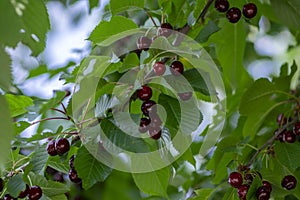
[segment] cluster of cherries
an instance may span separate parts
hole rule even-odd
[[[152,100],[150,100],[152,96],[152,90],[149,86],[145,85],[140,88],[142,89],[137,90],[137,97],[144,102],[142,103],[141,107],[141,110],[144,116],[147,116],[140,119],[139,132],[144,133],[148,131],[150,137],[156,140],[160,138],[161,136],[161,128],[162,122],[160,118],[157,114],[156,102]]]
[[[50,156],[62,155],[69,151],[70,147],[70,145],[69,141],[65,138],[60,138],[57,140],[52,140],[48,142],[46,149],[47,151]]]
[[[223,13],[226,12],[226,18],[232,23],[237,23],[240,19],[243,12],[244,17],[250,19],[256,16],[257,12],[257,8],[255,4],[253,3],[249,3],[244,5],[242,11],[238,8],[236,7],[231,7],[230,9],[230,2],[229,4],[228,0],[216,0],[215,3],[215,7],[218,11]]]
[[[249,173],[247,172],[242,175],[242,173],[238,172],[233,172],[229,174],[228,182],[232,187],[237,188],[238,197],[242,200],[247,200],[247,194],[254,177],[258,175],[262,179],[261,175],[258,173]],[[272,191],[272,187],[271,183],[265,180],[263,180],[260,187],[257,188],[256,192],[256,196],[258,200],[269,200]],[[283,178],[281,182],[281,186],[287,190],[291,190],[295,188],[297,184],[297,181],[295,177],[291,175],[288,175]]]
[[[71,182],[72,180],[72,182],[80,185],[82,182],[82,181],[78,176],[77,172],[74,165],[74,160],[76,156],[74,155],[73,154],[70,158],[69,163],[70,169],[68,175]]]
[[[300,121],[299,121],[295,123],[292,128],[288,129],[288,128],[283,131],[283,132],[278,135],[276,139],[280,141],[280,142],[293,143],[297,140],[297,137],[300,137]],[[279,127],[280,127],[288,123],[288,121],[291,121],[291,118],[288,118],[283,115],[285,114],[279,114],[277,118],[277,122]],[[278,129],[275,131],[275,135],[277,133]]]
[[[26,184],[26,187],[24,191],[21,191],[17,198],[12,197],[10,194],[5,194],[3,198],[3,200],[17,200],[18,198],[22,199],[26,197],[28,197],[29,200],[39,200],[42,196],[42,189],[38,186],[34,186],[28,187],[30,186]],[[0,191],[1,193],[4,187],[4,182],[2,178],[0,178]]]

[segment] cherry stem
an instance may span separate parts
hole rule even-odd
[[[49,109],[54,110],[63,114],[65,115],[67,114],[63,111],[55,108],[51,108]]]
[[[208,0],[204,8],[199,16],[196,21],[197,22],[201,19],[203,22],[204,20],[205,14],[206,14],[209,8],[213,2],[215,0]]]
[[[276,135],[275,133],[273,137],[272,137],[258,149],[254,155],[253,155],[248,163],[248,164],[245,165],[245,167],[250,167],[256,158],[267,146],[271,146],[275,139],[287,129],[290,125],[294,124],[297,120],[298,119],[294,119],[294,120],[286,124],[279,129],[277,130]]]
[[[48,118],[45,118],[34,122],[29,125],[33,125],[44,121],[55,120],[61,119],[66,120],[70,120],[70,118],[68,117],[52,117]]]
[[[147,12],[146,12],[148,16],[151,20],[155,27],[159,27],[158,26],[152,16],[151,13]]]

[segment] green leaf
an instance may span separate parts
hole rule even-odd
[[[113,36],[132,29],[136,29],[137,27],[137,25],[131,20],[127,18],[120,16],[113,16],[110,21],[101,21],[97,27],[93,30],[89,38],[92,42],[96,44],[101,45],[101,42]]]
[[[165,198],[167,195],[167,187],[169,182],[170,174],[170,169],[171,168],[167,167],[156,171],[145,173],[133,173],[132,175],[135,183],[139,189],[147,194],[152,195],[164,196]]]
[[[10,113],[11,111],[11,116],[14,117],[21,115],[27,112],[26,108],[29,106],[33,105],[33,101],[30,97],[21,95],[17,95],[7,94],[5,96],[7,101],[9,105]]]
[[[10,58],[6,52],[4,51],[4,47],[3,47],[0,42],[0,64],[1,68],[0,79],[0,88],[5,91],[8,91],[10,86],[11,86],[12,77],[11,76],[11,67],[10,69],[11,62]],[[5,20],[1,20],[1,22],[3,21],[7,21]],[[0,35],[1,33],[3,31],[0,31]],[[0,27],[4,27],[2,26],[0,25]],[[1,2],[3,2],[2,0]],[[1,5],[0,7],[1,9]]]
[[[61,156],[49,156],[48,160],[47,161],[47,165],[60,172],[62,172],[66,174],[69,172],[69,161],[67,160],[63,161],[60,157]]]
[[[31,158],[30,163],[32,167],[31,171],[37,174],[44,174],[44,172],[46,165],[47,160],[49,156],[46,150],[46,144],[45,144],[41,146],[37,146]]]
[[[101,127],[108,140],[118,147],[125,150],[132,152],[140,153],[144,153],[149,152],[149,149],[144,140],[140,138],[136,137],[134,137],[124,132],[118,127],[111,122],[111,121],[104,119],[101,123]],[[131,133],[135,130],[131,129]],[[134,131],[138,134],[138,130]],[[136,129],[137,129],[137,125],[135,125]]]
[[[207,41],[211,35],[219,31],[220,30],[221,30],[211,19],[203,28],[195,39],[198,42],[203,43]]]
[[[274,12],[279,20],[280,21],[281,21],[283,25],[287,26],[292,29],[299,30],[300,28],[300,20],[299,22],[300,14],[300,2],[297,0],[284,0],[286,1],[278,0],[271,0],[271,5],[274,11]]]
[[[6,99],[3,95],[0,95],[0,126],[2,130],[0,133],[0,153],[1,151],[0,158],[0,168],[4,167],[1,165],[7,161],[10,154],[11,145],[11,140],[13,139],[14,131],[13,123],[12,122],[10,113]]]
[[[214,189],[208,188],[204,188],[196,190],[195,191],[197,195],[196,197],[192,198],[192,200],[208,200],[210,196],[214,191]]]
[[[257,188],[261,186],[262,184],[261,180],[259,176],[255,176],[254,179],[251,184],[247,194],[247,199],[255,198],[256,196],[256,192]]]
[[[15,175],[11,178],[9,180],[7,184],[7,189],[10,195],[14,197],[19,197],[17,196],[21,193],[20,192],[25,190],[26,186],[26,185],[23,180],[22,175],[23,174],[19,174]]]
[[[22,40],[24,44],[26,44],[31,48],[33,56],[37,56],[38,54],[42,52],[45,47],[46,41],[46,34],[50,28],[50,24],[46,7],[45,3],[41,0],[36,0],[32,1],[28,1],[28,3],[27,4],[23,4],[25,7],[23,14],[21,18],[25,31],[23,40]]]
[[[19,42],[21,36],[20,32],[21,26],[21,22],[10,0],[1,0],[0,3],[0,10],[1,16],[0,25],[1,29],[0,34],[0,46],[3,52],[0,52],[1,57],[2,57],[2,53],[4,53],[2,44],[3,45],[14,46]],[[1,64],[1,68],[3,67]]]
[[[217,57],[220,63],[223,70],[224,75],[223,77],[225,82],[229,88],[228,89],[236,90],[237,89],[243,89],[248,85],[250,80],[249,75],[243,66],[244,51],[246,42],[246,35],[243,20],[235,24],[228,23],[228,20],[222,20],[220,26],[221,30],[212,36],[210,38],[212,42],[215,42],[216,50]]]
[[[43,195],[46,195],[47,197],[51,197],[63,194],[69,191],[68,185],[61,183],[53,181],[49,181],[43,176],[30,172],[29,175],[30,178],[33,185],[37,185],[40,186],[43,192]]]
[[[239,200],[238,195],[237,197],[237,192],[235,188],[229,188],[223,197],[222,200]]]
[[[83,145],[80,149],[79,147],[74,164],[76,169],[79,177],[82,179],[83,187],[84,189],[88,189],[94,185],[96,183],[100,181],[104,181],[108,176],[111,173],[112,169],[99,161],[92,155],[90,153]],[[101,153],[98,149],[94,149],[95,152],[93,152],[94,154]]]
[[[299,145],[295,143],[291,144],[281,143],[277,143],[275,146],[276,157],[277,157],[280,162],[281,163],[293,171],[300,167],[300,159],[297,157],[300,153]]]
[[[110,5],[110,10],[112,13],[114,15],[121,12],[130,10],[131,9],[143,9],[144,7],[144,0],[128,0],[124,1],[114,0],[110,0],[109,7]]]
[[[99,2],[99,0],[89,0],[89,7],[90,13],[92,9],[98,6]]]
[[[243,135],[246,136],[254,137],[261,125],[264,120],[269,113],[278,106],[283,104],[289,98],[284,91],[280,91],[277,87],[266,79],[258,79],[244,94],[241,99],[240,110],[241,115],[248,116],[247,120],[244,126]]]

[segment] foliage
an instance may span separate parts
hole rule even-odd
[[[0,145],[0,174],[5,183],[1,198],[8,193],[15,197],[29,185],[39,185],[43,192],[42,199],[74,199],[79,196],[83,199],[192,199],[219,199],[230,200],[239,199],[236,191],[227,182],[229,172],[251,173],[255,176],[246,199],[255,199],[256,190],[265,179],[273,185],[271,196],[275,199],[300,199],[300,184],[293,190],[285,190],[281,185],[282,178],[287,175],[294,175],[300,183],[300,145],[299,141],[300,129],[295,143],[281,142],[279,138],[288,131],[297,132],[296,124],[300,121],[299,53],[300,7],[299,0],[253,0],[259,10],[254,19],[241,18],[238,23],[232,24],[226,19],[226,15],[215,10],[213,0],[110,0],[106,8],[106,13],[87,39],[92,43],[92,51],[78,64],[72,62],[52,71],[43,62],[38,68],[29,70],[27,80],[46,74],[52,77],[59,75],[64,82],[74,84],[74,91],[55,91],[52,99],[43,99],[33,96],[27,96],[12,79],[10,59],[5,47],[15,47],[20,41],[30,48],[33,56],[38,56],[45,48],[47,31],[51,30],[45,0],[20,1],[0,0],[0,62],[1,66],[0,81],[0,127],[2,127]],[[290,45],[283,57],[278,55],[273,59],[280,62],[280,73],[256,79],[249,72],[249,63],[270,57],[257,53],[253,38],[263,34],[274,35],[282,30],[289,31],[295,39],[294,45]],[[140,118],[144,117],[137,91],[145,84],[152,88],[152,100],[157,103],[157,114],[162,122],[161,137],[154,139],[153,135],[139,133]],[[175,59],[184,64],[184,75],[176,76],[169,67],[164,76],[156,76],[151,67],[159,60],[170,67]],[[64,155],[51,156],[47,152],[49,139],[67,138],[71,146]],[[159,21],[170,23],[175,29],[169,37],[160,36]],[[143,50],[135,48],[141,36],[148,36],[152,42]],[[38,127],[29,139],[21,134],[33,125]],[[79,178],[72,182],[68,176],[71,169],[75,169]],[[240,8],[249,1],[229,1],[231,5]],[[89,11],[98,6],[98,1],[89,0]],[[179,94],[192,92],[192,97],[186,101]],[[75,156],[73,164],[68,163]],[[207,109],[205,105],[210,105],[212,109]],[[282,119],[276,119],[282,114]]]

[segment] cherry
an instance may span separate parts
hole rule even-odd
[[[230,5],[228,1],[226,0],[216,0],[215,2],[215,6],[216,10],[218,10],[220,12],[226,12],[229,8]]]
[[[149,48],[152,42],[153,41],[149,38],[145,36],[142,36],[138,38],[137,43],[137,47],[139,50],[143,50],[147,51]]]
[[[55,140],[50,140],[52,141],[48,142],[46,149],[49,155],[52,156],[56,156],[58,154],[57,151],[55,147]]]
[[[4,200],[16,200],[18,198],[13,198],[11,195],[7,194],[4,196]]]
[[[144,102],[143,103],[141,107],[141,111],[142,111],[144,115],[149,116],[150,111],[151,113],[155,113],[156,111],[156,106],[153,106],[157,103],[151,100],[149,100]]]
[[[24,198],[29,194],[30,188],[28,184],[26,184],[26,187],[24,191],[21,191],[18,197],[19,198]]]
[[[70,169],[68,174],[70,181],[75,182],[73,183],[77,183],[81,182],[81,180],[78,176],[77,171],[74,169]]]
[[[162,124],[162,122],[158,115],[154,114],[155,115],[150,115],[151,120],[150,127],[151,128],[159,128]]]
[[[280,141],[280,142],[284,142],[283,139],[283,133],[279,133],[281,134],[277,135],[276,139]],[[276,129],[274,133],[275,134],[277,134],[278,129]]]
[[[158,126],[157,128],[153,128],[149,129],[149,134],[152,139],[157,140],[161,137],[161,130]]]
[[[4,187],[4,182],[2,178],[0,178],[0,191],[1,193]]]
[[[70,147],[70,145],[69,141],[65,138],[61,138],[57,140],[55,144],[55,146],[57,153],[61,155],[69,151]]]
[[[41,198],[42,196],[42,189],[38,186],[32,186],[29,191],[28,196],[29,199],[32,200],[37,200]]]
[[[264,186],[267,188],[268,188],[268,189],[271,194],[272,188],[272,187],[271,183],[267,181],[263,181],[262,184]]]
[[[297,122],[294,124],[293,131],[296,135],[300,136],[300,122]]]
[[[185,101],[189,100],[192,96],[192,92],[186,92],[182,93],[178,93],[179,98],[184,101]]]
[[[270,192],[268,187],[264,186],[259,187],[256,191],[256,196],[258,200],[269,200],[270,196]]]
[[[247,18],[252,18],[256,16],[257,12],[257,8],[255,4],[253,3],[248,3],[249,4],[245,4],[243,7],[243,15]]]
[[[287,123],[287,119],[284,115],[284,113],[283,115],[282,113],[278,115],[277,120],[277,124],[280,126],[285,125]]]
[[[58,172],[59,173],[54,174],[53,179],[55,181],[63,183],[64,182],[64,178],[62,173]]]
[[[296,135],[291,131],[285,131],[283,134],[283,140],[284,142],[293,143],[296,141]]]
[[[145,101],[149,100],[152,96],[152,90],[149,86],[143,85],[141,89],[137,90],[137,95],[140,100]]]
[[[172,29],[173,29],[172,25],[169,23],[162,23],[159,29],[158,30],[158,35],[161,36],[169,37],[172,33]]]
[[[284,177],[281,182],[281,186],[284,188],[288,190],[291,190],[295,188],[297,184],[297,179],[295,177],[291,175],[288,175]]]
[[[235,188],[239,188],[242,185],[243,181],[242,175],[238,172],[233,172],[229,175],[228,182],[231,186]]]
[[[227,11],[226,16],[229,21],[229,22],[233,23],[237,23],[241,17],[241,12],[239,8],[233,7],[231,8]]]
[[[159,76],[164,74],[166,69],[166,67],[164,63],[162,62],[157,62],[153,65],[153,69],[155,73],[155,74]]]
[[[148,125],[150,124],[151,120],[148,118],[141,118],[139,128],[139,132],[143,133],[147,132],[149,128]]]
[[[70,168],[74,168],[72,169],[76,168],[74,166],[74,160],[76,156],[74,155],[72,155],[69,160],[69,164]]]
[[[246,173],[244,176],[244,180],[249,184],[251,184],[253,181],[253,177],[251,173]]]
[[[249,185],[244,185],[246,184],[242,185],[238,188],[238,195],[241,200],[246,200],[246,197],[249,189]]]
[[[179,61],[174,61],[172,62],[170,68],[171,66],[171,73],[176,76],[180,76],[178,75],[183,74],[184,69],[183,64]]]

